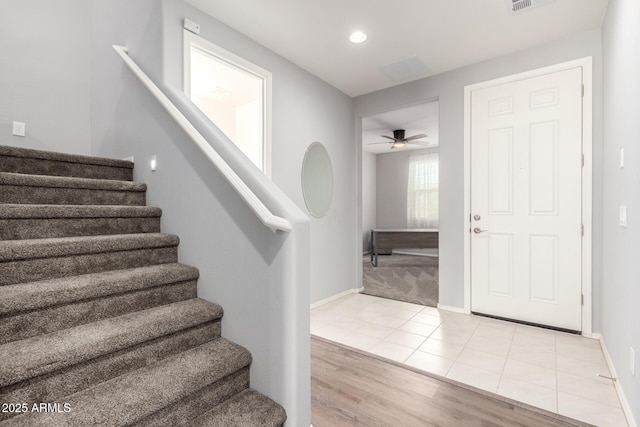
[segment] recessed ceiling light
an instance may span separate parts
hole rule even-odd
[[[355,31],[350,35],[349,40],[353,43],[359,44],[364,42],[367,38],[367,36],[364,32],[360,31]]]

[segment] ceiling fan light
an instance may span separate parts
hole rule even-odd
[[[395,141],[392,146],[392,148],[401,148],[405,146],[405,142],[401,141]]]

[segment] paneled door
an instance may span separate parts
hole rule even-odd
[[[471,94],[471,307],[474,312],[566,329],[580,331],[582,324],[582,243],[582,75],[582,67],[475,90]]]

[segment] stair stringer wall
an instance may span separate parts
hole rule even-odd
[[[309,276],[309,219],[265,177],[257,178],[251,162],[241,158],[229,159],[238,173],[277,215],[283,216],[295,226],[291,233],[273,232],[264,226],[182,131],[125,66],[109,46],[116,44],[126,45],[132,57],[156,83],[162,82],[162,10],[160,2],[145,0],[134,2],[112,0],[93,3],[92,8],[92,154],[120,158],[135,156],[134,179],[148,183],[147,201],[150,206],[163,206],[162,229],[167,233],[179,233],[181,240],[179,257],[184,262],[199,267],[198,293],[200,297],[220,304],[226,310],[221,335],[246,347],[253,356],[251,386],[281,404],[287,412],[287,426],[308,425],[310,421]],[[157,155],[158,169],[152,173],[148,167],[150,155]]]

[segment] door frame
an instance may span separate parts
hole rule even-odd
[[[584,228],[584,234],[582,240],[582,293],[583,297],[582,314],[582,335],[587,336],[592,336],[592,186],[593,161],[592,156],[592,121],[593,101],[592,56],[532,70],[467,86],[464,89],[464,243],[464,309],[466,313],[471,313],[471,182],[471,95],[473,91],[575,68],[582,67],[584,89],[583,102],[582,151],[584,158],[584,166],[582,170],[582,220]]]

